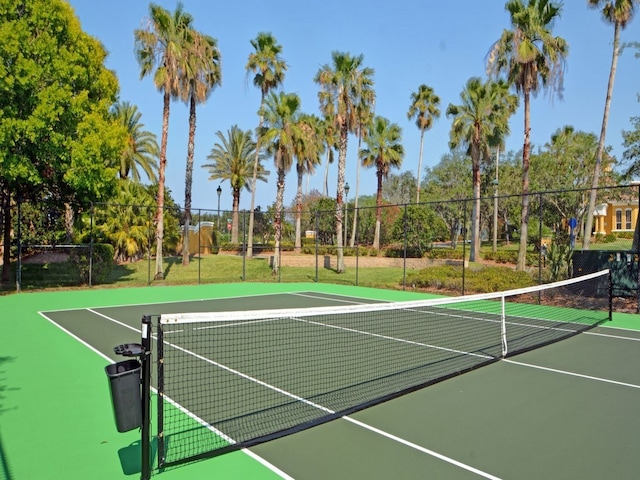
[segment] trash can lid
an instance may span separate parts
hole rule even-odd
[[[127,343],[129,344],[124,344],[114,347],[114,351],[116,354],[130,357],[137,356],[141,356],[144,352],[143,348],[141,344],[133,343]]]

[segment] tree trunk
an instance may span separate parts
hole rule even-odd
[[[160,160],[159,165],[156,222],[156,267],[154,279],[161,280],[164,278],[163,265],[163,242],[164,210],[165,171],[166,169],[166,153],[168,134],[170,106],[170,96],[169,89],[165,87],[164,99],[161,143]]]
[[[336,273],[344,273],[345,269],[344,261],[343,242],[343,213],[344,201],[343,196],[345,180],[346,158],[348,142],[348,130],[346,120],[341,123],[340,138],[340,144],[338,164],[337,192],[336,197],[336,227],[337,263]]]
[[[275,238],[274,259],[273,263],[272,274],[274,275],[278,274],[280,255],[282,232],[282,212],[284,200],[285,172],[284,168],[278,167],[277,174],[277,187],[275,211]]]
[[[359,191],[361,165],[360,156],[362,137],[362,131],[360,131],[358,137],[358,147],[357,162],[356,179],[356,183],[354,201],[353,217],[352,226],[352,230],[349,245],[352,249],[355,245],[355,241],[357,230],[358,225],[357,219]]]
[[[374,239],[372,247],[379,252],[380,248],[380,232],[381,228],[382,196],[382,183],[383,173],[380,160],[377,161],[378,165],[376,174],[377,176],[377,182],[376,205],[376,223],[374,235]]]
[[[524,93],[524,135],[523,154],[522,177],[522,211],[519,248],[517,264],[516,269],[523,272],[526,268],[526,259],[528,235],[529,199],[529,172],[530,150],[530,95],[528,91]]]
[[[480,235],[479,221],[480,213],[480,151],[478,143],[474,141],[471,146],[472,168],[473,200],[471,223],[471,240],[469,261],[473,262],[477,261],[479,257]]]
[[[239,208],[240,190],[236,188],[233,188],[232,218],[231,243],[236,244],[240,243],[239,240]]]
[[[294,248],[298,253],[301,249],[301,223],[302,201],[302,190],[303,174],[303,170],[300,164],[296,164],[297,176],[297,183],[296,206],[296,214],[295,237],[295,243]]]
[[[423,145],[424,129],[421,128],[420,132],[420,141],[419,158],[417,176],[417,184],[416,199],[416,203],[420,203],[420,190],[421,180],[420,180],[422,164],[423,154]]]
[[[255,199],[257,184],[257,179],[260,154],[260,131],[262,130],[263,120],[262,113],[259,118],[259,124],[256,136],[256,151],[254,161],[252,181],[251,196],[248,231],[246,255],[248,258],[252,258],[253,254],[253,241],[254,221]],[[262,111],[265,94],[263,91],[261,97],[260,111]]]
[[[191,218],[192,190],[193,166],[194,147],[196,124],[196,102],[193,93],[190,97],[189,129],[188,140],[188,145],[185,176],[185,195],[184,218],[183,250],[182,261],[182,265],[186,266],[189,265],[189,230]]]
[[[613,52],[607,90],[603,118],[598,146],[597,147],[596,160],[592,188],[590,193],[589,206],[586,217],[585,230],[582,241],[583,250],[588,250],[590,246],[591,233],[593,226],[593,217],[596,203],[597,191],[601,169],[602,158],[604,151],[609,114],[617,66],[617,61],[619,54],[619,47],[620,25],[616,22],[614,26],[614,33]]]

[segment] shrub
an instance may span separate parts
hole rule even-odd
[[[476,293],[501,291],[534,285],[536,283],[527,272],[515,271],[509,267],[491,267],[473,268],[465,270],[465,293]],[[445,266],[429,267],[408,275],[408,282],[419,288],[438,289],[449,291],[462,291],[462,268],[446,265]]]
[[[82,283],[89,284],[89,278],[91,275],[91,284],[98,284],[106,280],[113,269],[115,250],[111,244],[97,243],[92,246],[93,253],[90,263],[89,258],[90,247],[82,248],[74,248],[70,255],[70,261],[79,276]]]

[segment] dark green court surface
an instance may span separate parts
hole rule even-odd
[[[171,480],[204,478],[253,479],[292,478],[302,480],[329,479],[469,479],[478,478],[523,479],[636,479],[640,470],[640,316],[614,313],[613,321],[572,338],[503,360],[312,428],[245,449],[158,471],[154,463],[153,478]],[[105,365],[123,359],[112,352],[115,345],[139,341],[141,315],[149,314],[278,308],[423,299],[423,294],[314,284],[245,284],[31,293],[0,297],[0,479],[136,479],[140,477],[140,431],[116,432]],[[156,439],[152,442],[154,461],[157,453]]]

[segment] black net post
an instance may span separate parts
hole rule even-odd
[[[151,396],[150,392],[151,380],[151,339],[152,325],[150,316],[144,316],[142,320],[142,351],[140,360],[142,368],[142,415],[141,438],[141,480],[149,480],[151,477],[151,424],[150,412],[151,402]]]

